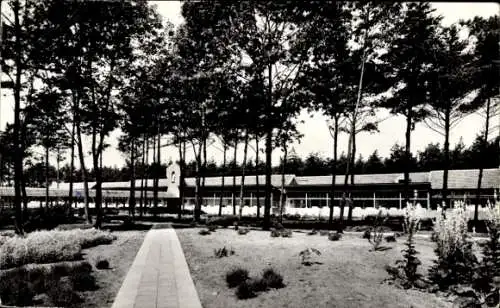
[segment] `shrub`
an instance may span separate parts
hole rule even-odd
[[[487,214],[488,215],[487,220],[488,240],[482,248],[483,253],[483,257],[475,273],[473,285],[474,289],[486,296],[492,298],[490,295],[495,288],[494,277],[500,277],[500,202],[497,202],[497,204],[489,207]]]
[[[472,251],[472,243],[468,242],[467,225],[468,216],[463,202],[456,202],[453,208],[452,207],[445,218],[442,212],[442,208],[438,209],[438,213],[434,227],[434,239],[436,243],[435,251],[437,259],[429,272],[431,280],[438,285],[442,290],[446,290],[451,286],[459,284],[469,284],[472,280],[473,275],[477,260]]]
[[[241,228],[237,230],[238,234],[241,235],[245,235],[250,232],[250,229],[246,228]]]
[[[215,232],[217,228],[217,226],[215,225],[207,225],[207,227],[208,231],[213,232]]]
[[[97,269],[109,269],[110,265],[108,260],[101,258],[97,260],[96,265],[95,265]]]
[[[378,214],[374,217],[372,226],[370,228],[370,236],[368,240],[372,245],[373,246],[373,250],[376,251],[380,249],[380,245],[383,239],[383,234],[384,230],[383,225],[386,221],[387,219],[387,215],[383,215],[382,210],[379,210]]]
[[[255,288],[257,285],[251,279],[247,279],[239,284],[236,291],[236,296],[240,299],[247,299],[256,297],[257,295]]]
[[[229,271],[226,275],[226,281],[229,287],[229,288],[233,288],[239,285],[243,282],[249,278],[249,274],[247,270],[242,268],[237,268]]]
[[[406,248],[401,251],[403,254],[403,260],[396,261],[396,265],[395,272],[387,271],[392,275],[394,279],[400,279],[402,287],[408,288],[416,285],[421,276],[418,272],[418,267],[421,263],[417,256],[415,255],[420,254],[415,250],[414,237],[418,229],[419,221],[417,214],[415,205],[408,204],[406,208],[404,227],[407,234],[407,239],[405,243]]]
[[[281,233],[280,231],[275,229],[271,229],[270,234],[271,237],[280,237]]]
[[[97,288],[96,280],[94,276],[89,272],[79,271],[75,271],[69,276],[72,283],[74,287],[74,290],[81,291],[89,291],[96,290]]]
[[[386,235],[388,236],[384,236],[386,237],[384,238],[386,242],[396,242],[396,236],[394,235]]]
[[[306,234],[309,235],[315,235],[319,232],[314,229],[311,230],[311,231]]]
[[[239,218],[238,216],[231,215],[229,216],[225,216],[217,217],[219,216],[212,217],[208,220],[208,224],[213,225],[220,226],[224,227],[233,226],[235,222],[236,222],[240,219]]]
[[[214,252],[215,257],[222,258],[222,257],[226,257],[230,255],[234,255],[235,254],[235,250],[234,252],[233,248],[232,248],[228,250],[224,245],[224,247],[219,249],[215,249]]]
[[[302,265],[306,265],[308,266],[312,264],[311,260],[313,255],[314,254],[318,256],[322,253],[318,250],[314,248],[307,248],[299,253],[299,257],[301,258],[301,263]]]
[[[337,241],[341,239],[342,235],[341,233],[337,232],[330,232],[328,235],[328,239],[331,241]]]
[[[5,305],[20,306],[29,306],[33,304],[33,297],[36,293],[33,285],[30,281],[28,277],[28,271],[24,268],[20,268],[3,274],[0,278],[0,297],[1,303]]]
[[[365,230],[363,233],[362,238],[365,239],[370,240],[371,238],[371,231],[369,230]]]
[[[268,288],[282,288],[285,286],[283,282],[283,278],[279,273],[275,272],[273,268],[269,268],[263,271],[262,279],[265,284]]]
[[[321,230],[319,232],[321,237],[322,236],[327,236],[329,233],[330,232],[325,230]]]
[[[63,277],[51,283],[49,288],[47,290],[47,294],[50,298],[53,304],[66,307],[78,302],[81,300],[78,295],[74,291],[74,287],[72,282],[69,277]]]
[[[293,233],[292,230],[288,229],[283,229],[282,231],[281,229],[281,233],[280,231],[282,237],[284,237],[288,238],[292,237]]]
[[[108,244],[117,238],[110,233],[94,229],[88,229],[84,230],[76,229],[75,230],[61,231],[56,230],[52,231],[38,231],[30,233],[25,237],[14,237],[7,240],[0,248],[0,269],[9,268],[31,263],[50,263],[62,261],[73,261],[81,258],[81,249],[88,248],[103,244]]]
[[[208,235],[212,233],[208,230],[203,229],[198,232],[200,235]]]

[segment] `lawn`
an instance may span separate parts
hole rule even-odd
[[[292,238],[271,238],[269,232],[253,230],[246,235],[238,235],[233,229],[219,229],[214,233],[204,236],[198,234],[199,228],[176,230],[181,243],[202,303],[205,308],[236,307],[371,307],[451,307],[451,303],[433,294],[424,293],[416,290],[403,290],[381,282],[389,276],[383,268],[388,264],[392,265],[400,257],[403,246],[404,238],[398,238],[398,242],[387,244],[393,248],[385,251],[370,252],[371,245],[357,234],[347,234],[338,242],[329,241],[326,236],[314,235],[310,236],[295,231]],[[271,266],[283,275],[286,287],[262,293],[258,297],[246,300],[238,300],[235,295],[235,290],[226,286],[225,275],[228,270],[238,266],[246,268],[252,276],[260,275],[264,269]],[[434,258],[433,245],[428,239],[417,239],[417,248],[420,252],[419,256],[423,263],[423,270],[427,270]],[[316,248],[323,254],[315,259],[319,264],[304,266],[300,264],[299,252],[306,248]],[[223,247],[234,248],[235,255],[219,259],[214,257],[214,249]]]
[[[78,307],[97,307],[102,308],[111,306],[121,286],[130,267],[134,260],[148,230],[144,231],[128,231],[112,232],[118,237],[111,245],[103,245],[83,250],[84,254],[84,259],[89,261],[94,267],[93,275],[96,279],[97,284],[99,288],[95,291],[86,291],[81,293],[83,301]],[[101,270],[95,269],[96,261],[100,258],[108,260],[110,265],[110,269]]]

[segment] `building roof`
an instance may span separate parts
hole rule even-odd
[[[205,187],[218,187],[222,186],[222,177],[206,177],[205,180]],[[275,187],[281,187],[282,181],[282,175],[278,174],[272,174],[271,177],[271,185]],[[293,186],[297,185],[295,180],[296,176],[288,173],[285,177],[285,186]],[[245,186],[256,186],[256,175],[250,175],[245,177]],[[185,181],[187,187],[195,187],[196,179],[194,178],[186,178]],[[233,176],[224,176],[224,184],[228,187],[232,185],[233,181]],[[265,182],[265,175],[258,175],[259,184],[263,186]],[[235,184],[240,187],[242,178],[241,176],[235,176]]]
[[[479,171],[478,169],[469,169],[467,170],[449,170],[448,177],[448,189],[476,189],[478,181]],[[482,179],[481,188],[485,189],[490,188],[500,188],[500,169],[484,169]],[[430,181],[432,189],[441,189],[443,185],[443,170],[438,170],[429,172]]]
[[[383,184],[394,184],[399,182],[404,179],[404,174],[400,173],[388,173],[384,174],[363,174],[355,175],[354,180],[355,185]],[[331,175],[327,176],[303,176],[295,178],[298,186],[322,186],[331,185],[332,177]],[[413,183],[424,183],[428,182],[429,174],[428,172],[418,172],[414,173],[410,173],[410,181]],[[337,185],[341,185],[344,181],[346,175],[336,175],[335,181]]]

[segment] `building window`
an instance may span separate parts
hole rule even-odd
[[[171,176],[171,182],[174,183],[175,183],[175,171],[172,171]]]

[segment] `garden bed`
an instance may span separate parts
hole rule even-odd
[[[4,267],[9,267],[0,271],[0,295],[3,304],[23,306],[29,305],[46,306],[99,307],[110,307],[144,238],[146,231],[131,231],[110,233],[92,230],[47,231],[28,234],[26,238],[9,238],[0,249],[3,254],[13,250],[16,257],[4,263]],[[62,253],[56,253],[59,246],[73,248]]]
[[[385,244],[392,248],[386,251],[370,252],[371,244],[357,235],[346,234],[340,241],[332,242],[326,236],[314,235],[309,236],[303,233],[294,232],[291,238],[271,238],[269,232],[252,230],[246,235],[240,235],[232,229],[219,229],[211,234],[204,236],[198,234],[199,228],[176,230],[181,243],[201,300],[204,307],[324,307],[451,307],[451,303],[433,294],[429,294],[414,290],[404,290],[382,283],[388,276],[384,265],[391,265],[402,256],[400,251],[403,247],[403,238],[399,238],[397,243]],[[254,298],[246,300],[238,300],[233,289],[227,287],[225,279],[226,271],[236,267],[242,267],[248,270],[251,276],[257,276],[270,266],[283,275],[286,287],[265,292]],[[417,245],[423,265],[422,270],[426,271],[435,257],[433,250],[434,244],[425,239],[417,239]],[[312,266],[301,265],[299,252],[307,248],[315,248],[322,253]],[[214,258],[214,250],[225,246],[234,248],[235,254],[224,258]]]

